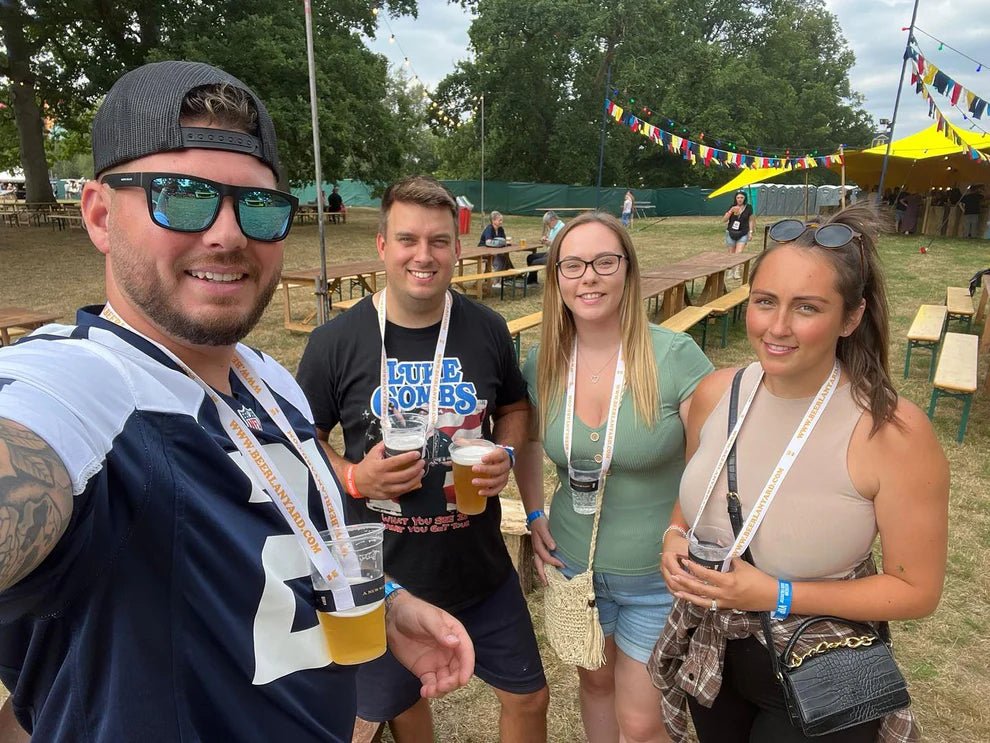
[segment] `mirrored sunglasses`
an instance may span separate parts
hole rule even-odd
[[[231,185],[187,175],[167,173],[137,172],[105,175],[100,181],[114,189],[141,188],[146,192],[150,217],[156,225],[171,231],[190,233],[202,232],[210,228],[216,220],[224,199],[229,196],[233,200],[237,222],[243,234],[251,240],[266,242],[279,242],[288,235],[298,203],[297,197],[279,190]]]
[[[826,249],[842,249],[855,240],[859,248],[861,271],[865,282],[867,269],[864,249],[860,234],[847,225],[839,223],[828,224],[821,226],[814,223],[807,224],[799,220],[793,219],[785,219],[777,222],[770,226],[768,234],[771,239],[779,243],[785,243],[793,241],[804,235],[808,230],[813,230],[813,239],[815,244]]]

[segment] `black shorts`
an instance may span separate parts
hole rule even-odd
[[[475,675],[491,686],[510,693],[523,694],[535,692],[546,686],[546,680],[530,615],[521,589],[516,571],[512,570],[504,583],[483,601],[453,614],[465,627],[473,642],[476,656]],[[421,681],[399,663],[389,650],[383,657],[360,666],[357,676],[357,713],[360,718],[372,722],[390,721],[414,705],[420,698]]]

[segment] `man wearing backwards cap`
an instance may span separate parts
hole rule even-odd
[[[39,741],[349,741],[355,713],[354,667],[332,665],[317,619],[305,539],[323,528],[340,508],[339,489],[315,441],[310,409],[290,374],[268,356],[238,343],[258,321],[279,280],[283,246],[298,201],[277,189],[278,161],[273,123],[261,101],[240,81],[206,64],[162,61],[125,74],[110,90],[93,123],[95,177],[83,190],[82,211],[91,240],[106,259],[107,305],[80,309],[75,326],[48,325],[0,354],[0,621],[0,679],[11,691],[17,720]],[[461,625],[448,614],[399,590],[386,599],[390,649],[421,679],[423,696],[438,696],[465,683],[473,671],[473,648]]]

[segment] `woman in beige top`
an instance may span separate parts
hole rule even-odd
[[[792,582],[790,617],[774,624],[774,643],[781,650],[801,616],[832,615],[858,621],[900,620],[930,615],[939,601],[945,571],[949,472],[946,459],[925,414],[894,391],[888,368],[888,308],[876,247],[878,220],[870,207],[856,205],[836,214],[828,224],[846,224],[851,230],[790,224],[789,241],[775,243],[754,261],[746,331],[759,360],[742,375],[739,408],[759,385],[737,441],[739,494],[745,519],[761,494],[770,475],[820,389],[838,362],[839,384],[778,491],[750,546],[755,566],[736,557],[725,574],[688,561],[687,527],[695,522],[704,493],[727,438],[728,394],[736,369],[719,370],[698,384],[686,427],[688,464],[662,552],[661,571],[677,601],[650,664],[653,679],[662,690],[668,730],[675,741],[684,740],[688,707],[701,743],[760,740],[811,741],[791,725],[755,613],[776,610],[780,582]],[[909,712],[905,711],[814,740],[843,741],[912,740],[917,731]],[[724,470],[698,523],[729,529]],[[870,551],[879,532],[883,555],[883,574],[876,574]]]

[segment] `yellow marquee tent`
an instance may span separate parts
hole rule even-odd
[[[985,152],[990,152],[990,135],[956,130],[965,145],[958,145],[941,133],[933,125],[926,129],[893,142],[885,186],[916,191],[926,191],[931,187],[965,186],[969,184],[990,182],[990,164],[983,160],[973,160],[969,154],[969,147]],[[878,185],[886,148],[885,144],[863,150],[845,152],[846,181],[855,183],[866,190]],[[733,180],[709,194],[710,198],[734,191],[751,184],[768,180],[794,170],[785,168],[744,169]],[[842,166],[832,165],[831,170],[838,172]]]

